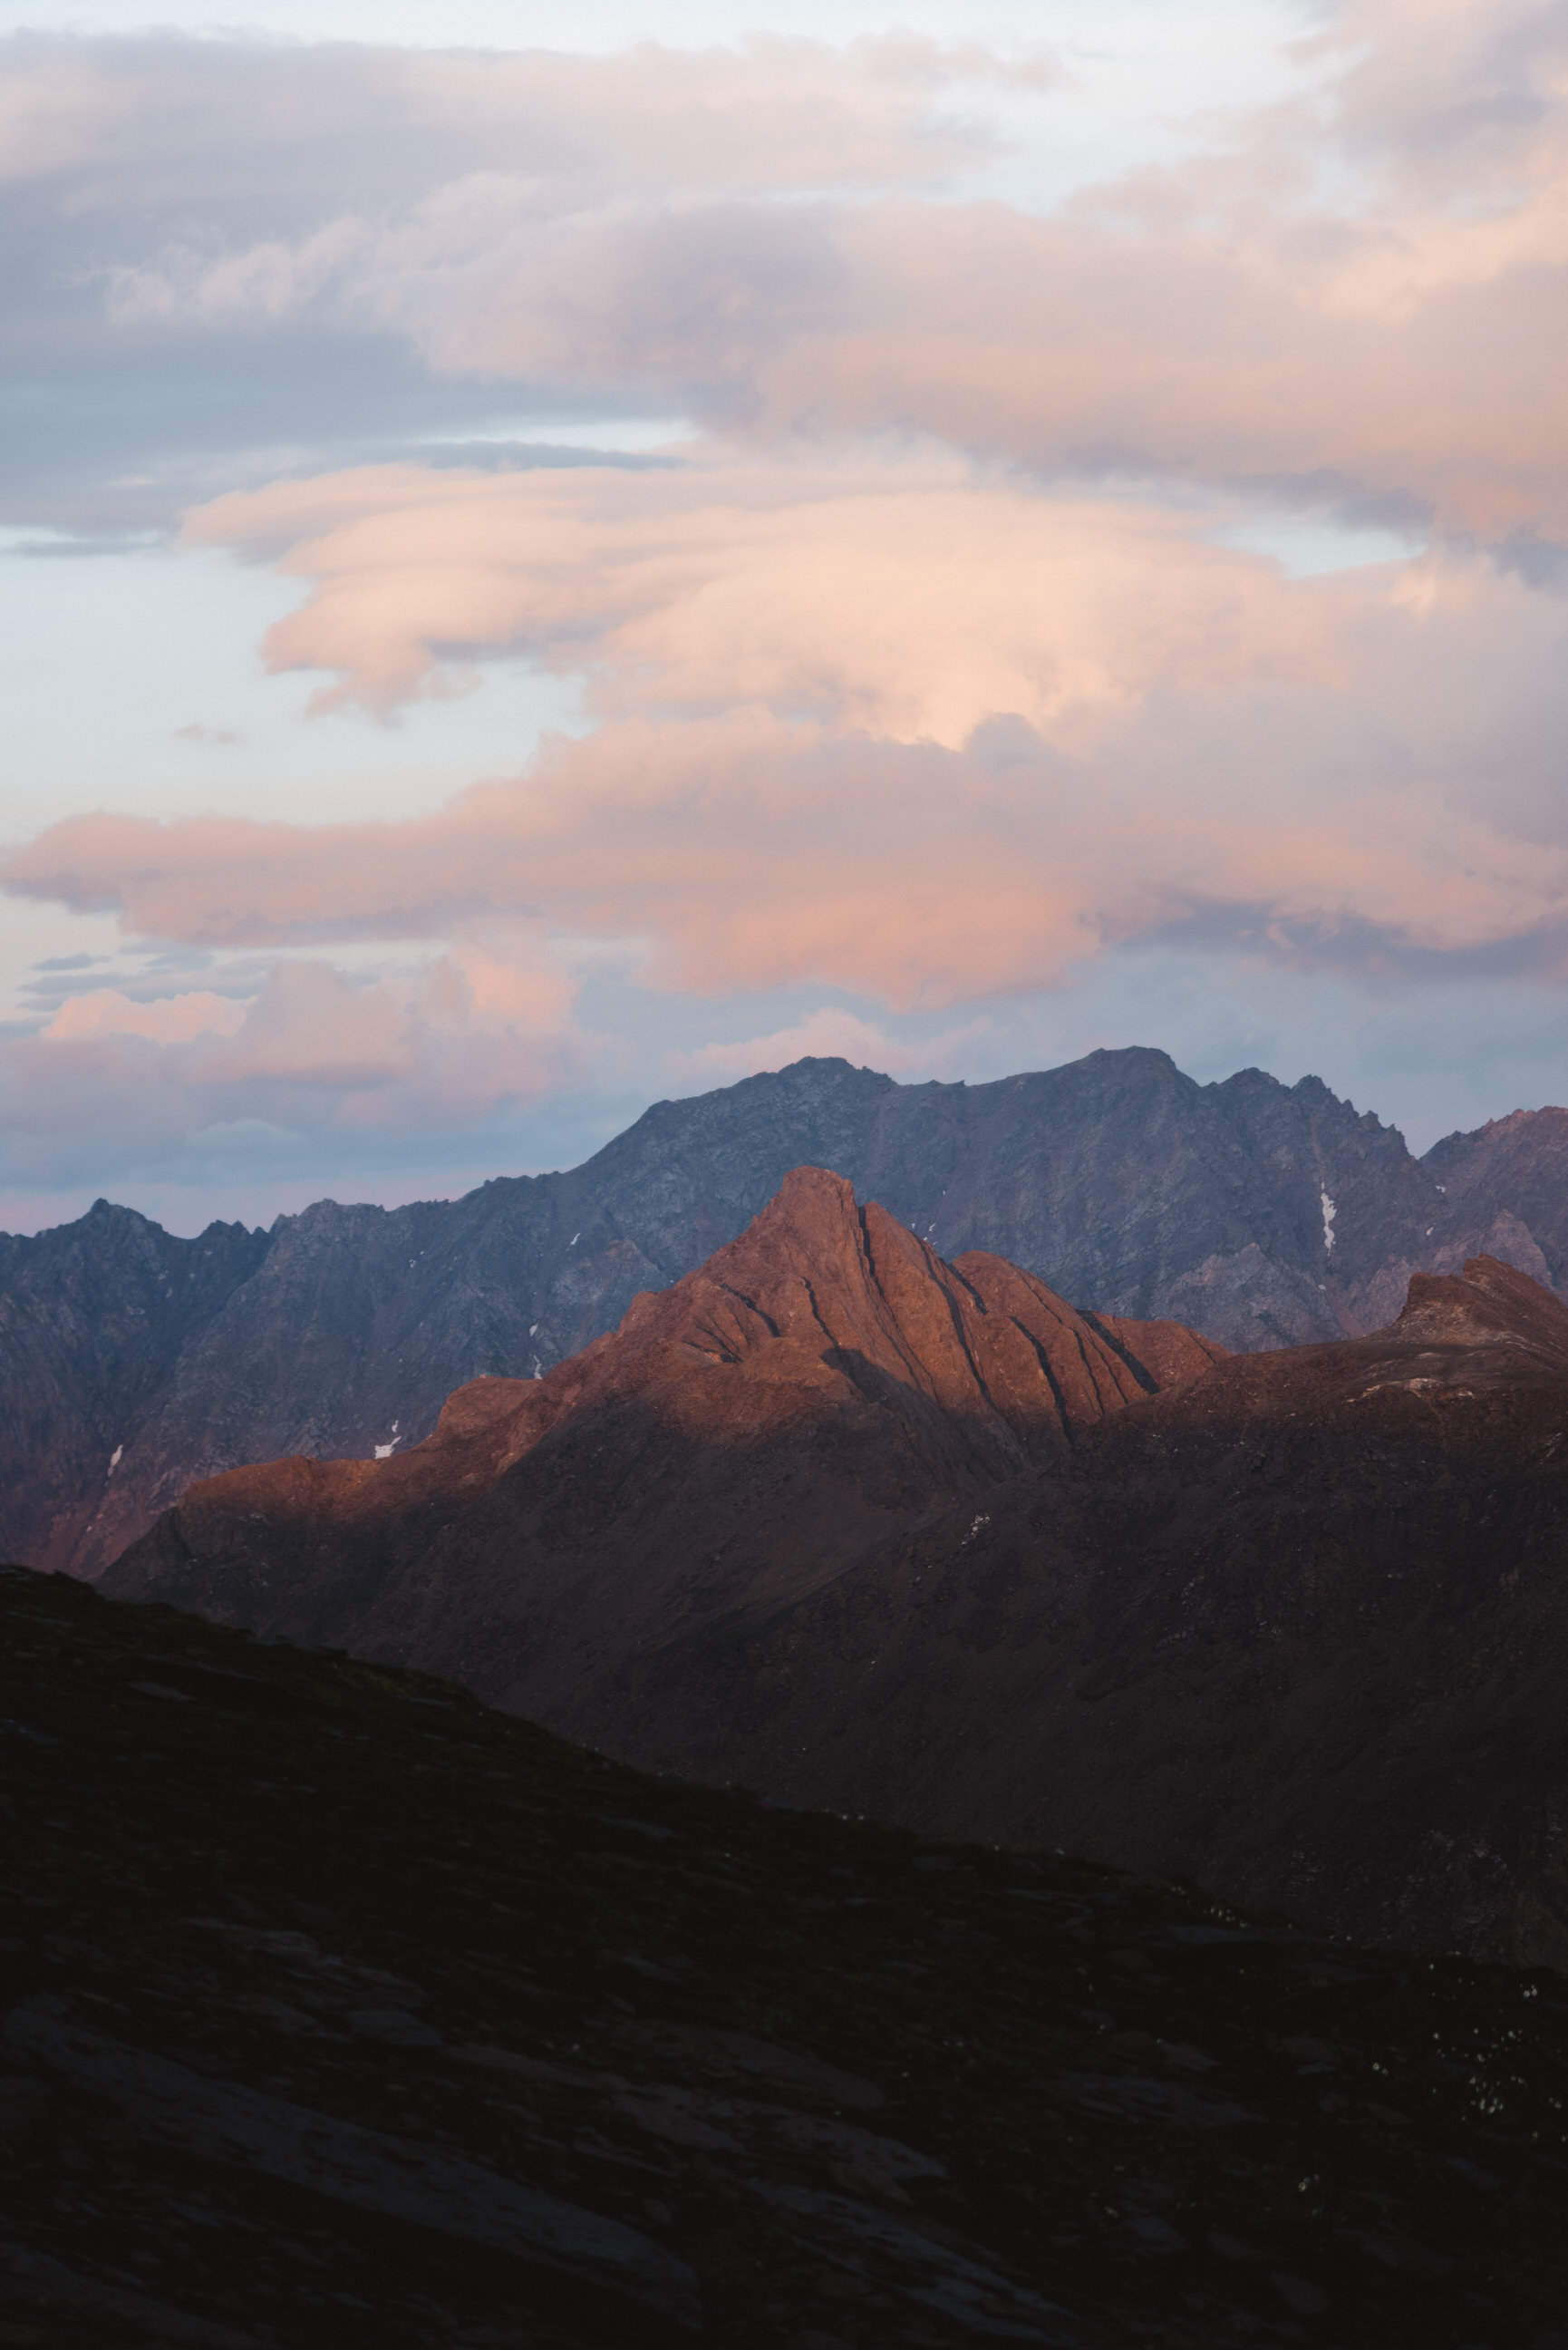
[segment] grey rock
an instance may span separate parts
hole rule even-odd
[[[1160,1052],[1134,1047],[989,1084],[908,1086],[840,1060],[809,1059],[693,1099],[658,1104],[584,1166],[566,1172],[494,1180],[462,1199],[387,1210],[323,1201],[263,1232],[216,1223],[194,1242],[175,1239],[134,1212],[99,1201],[84,1219],[32,1239],[0,1237],[0,1555],[95,1577],[194,1482],[238,1465],[288,1456],[363,1458],[428,1437],[448,1393],[480,1373],[523,1378],[545,1371],[618,1324],[639,1291],[668,1287],[742,1231],[796,1164],[832,1168],[951,1258],[970,1248],[996,1252],[1096,1312],[1179,1320],[1241,1352],[1338,1337],[1380,1327],[1398,1310],[1412,1270],[1449,1271],[1484,1251],[1558,1288],[1568,1268],[1568,1110],[1525,1111],[1412,1159],[1400,1135],[1308,1077],[1290,1088],[1257,1069],[1200,1087]]]
[[[210,2079],[168,2059],[130,2047],[27,2005],[11,2011],[3,2030],[7,2045],[68,2080],[120,2106],[145,2134],[215,2160],[240,2164],[342,2202],[552,2265],[618,2289],[688,2324],[701,2317],[697,2276],[684,2262],[623,2224],[512,2180],[439,2147],[364,2127],[232,2082]]]
[[[270,2350],[270,2339],[212,2322],[74,2269],[47,2254],[20,2244],[0,2244],[0,2270],[51,2315],[57,2305],[95,2313],[131,2328],[160,2345],[179,2345],[182,2350]],[[16,2330],[4,2338],[21,2341],[42,2338],[40,2334]],[[66,2339],[62,2331],[52,2338]]]
[[[1065,2345],[1076,2343],[1080,2336],[1049,2321],[1065,2319],[1065,2311],[996,2271],[873,2207],[849,2198],[765,2179],[750,2180],[751,2191],[771,2205],[817,2222],[853,2243],[926,2271],[923,2283],[903,2287],[910,2299],[929,2304],[970,2330],[987,2336]]]

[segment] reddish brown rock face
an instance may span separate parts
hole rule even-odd
[[[102,1201],[78,1222],[27,1239],[0,1235],[0,1556],[94,1578],[194,1483],[234,1467],[291,1456],[369,1459],[428,1438],[449,1395],[473,1378],[546,1373],[618,1325],[638,1292],[664,1290],[740,1235],[796,1164],[829,1166],[955,1263],[970,1250],[1003,1257],[1099,1316],[1171,1317],[1242,1353],[1365,1334],[1397,1314],[1413,1272],[1449,1274],[1484,1251],[1568,1295],[1568,1110],[1522,1113],[1412,1159],[1400,1136],[1307,1077],[1288,1089],[1255,1068],[1199,1087],[1158,1051],[1132,1047],[991,1083],[905,1086],[843,1061],[807,1059],[701,1097],[657,1104],[580,1168],[491,1181],[462,1198],[384,1209],[322,1201],[262,1232],[216,1225],[190,1242]]]
[[[1483,1257],[1453,1276],[1419,1276],[1388,1329],[1341,1343],[1233,1357],[1181,1328],[1082,1315],[996,1257],[940,1258],[835,1176],[801,1169],[745,1234],[671,1290],[638,1299],[619,1330],[537,1382],[479,1381],[457,1391],[429,1443],[380,1463],[286,1461],[201,1484],[110,1572],[109,1588],[452,1673],[492,1699],[637,1761],[691,1776],[737,1779],[783,1801],[897,1820],[929,1831],[1082,1850],[1373,1939],[1568,1961],[1568,1311],[1523,1274]]]
[[[1205,1375],[1086,1430],[1066,1462],[998,1489],[981,1514],[964,1506],[878,1548],[748,1646],[746,1700],[711,1717],[645,1698],[649,1746],[670,1769],[723,1769],[784,1797],[963,1835],[1096,1853],[1133,1868],[1179,1876],[1360,1939],[1568,1966],[1568,1311],[1514,1268],[1481,1257],[1457,1276],[1417,1276],[1397,1322],[1361,1340],[1222,1360]]]
[[[1063,1457],[1083,1432],[1158,1388],[1204,1371],[1224,1350],[1176,1326],[1082,1317],[1030,1274],[979,1253],[950,1266],[875,1204],[857,1211],[850,1185],[822,1170],[800,1169],[744,1234],[670,1290],[637,1298],[620,1328],[538,1381],[481,1380],[457,1390],[426,1444],[380,1462],[286,1461],[201,1483],[110,1571],[109,1589],[165,1599],[269,1630],[436,1663],[515,1708],[604,1737],[606,1689],[643,1649],[665,1651],[721,1622],[751,1627],[833,1580],[893,1532]]]

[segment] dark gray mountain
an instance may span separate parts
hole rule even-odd
[[[139,1214],[100,1200],[78,1221],[29,1239],[0,1234],[0,1551],[30,1565],[62,1567],[73,1565],[109,1485],[129,1453],[143,1451],[187,1355],[200,1347],[233,1295],[263,1264],[270,1245],[267,1233],[214,1222],[195,1241],[176,1238]]]
[[[1400,1136],[1307,1077],[1289,1089],[1259,1070],[1200,1087],[1159,1052],[1134,1047],[989,1084],[908,1086],[839,1060],[806,1060],[694,1099],[658,1104],[580,1169],[492,1181],[461,1200],[386,1210],[323,1201],[260,1234],[221,1225],[188,1243],[103,1201],[78,1223],[0,1247],[0,1555],[96,1575],[197,1477],[289,1454],[360,1457],[427,1436],[448,1393],[475,1375],[541,1373],[618,1324],[637,1291],[667,1287],[738,1234],[799,1163],[839,1171],[950,1258],[980,1248],[1027,1268],[1076,1304],[1143,1320],[1173,1317],[1242,1352],[1358,1334],[1389,1321],[1414,1270],[1446,1272],[1485,1252],[1568,1294],[1568,1110],[1522,1113],[1413,1159]]]

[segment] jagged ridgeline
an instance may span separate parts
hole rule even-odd
[[[1568,1264],[1568,1112],[1523,1113],[1413,1159],[1400,1137],[1307,1078],[1289,1089],[1255,1069],[1201,1087],[1160,1053],[1135,1048],[990,1084],[907,1086],[839,1060],[807,1060],[695,1099],[657,1105],[587,1164],[567,1173],[494,1180],[462,1200],[387,1211],[323,1202],[263,1233],[221,1224],[187,1242],[104,1201],[78,1222],[32,1239],[0,1239],[0,1552],[94,1575],[198,1477],[285,1455],[368,1458],[428,1436],[449,1392],[480,1373],[527,1378],[617,1326],[637,1292],[667,1287],[738,1234],[798,1163],[834,1170],[950,1258],[973,1248],[1005,1256],[1080,1306],[1144,1319],[1173,1317],[1240,1351],[1369,1331],[1397,1313],[1412,1270],[1448,1272],[1484,1251],[1553,1285]]]
[[[164,1607],[115,1604],[65,1578],[0,1570],[0,1736],[6,1758],[7,1913],[0,1950],[0,2339],[75,2350],[171,2343],[194,2349],[595,2350],[710,2343],[715,2350],[947,2350],[992,2340],[1111,2350],[1280,2350],[1280,2345],[1557,2350],[1565,2337],[1568,1989],[1556,1973],[1367,1950],[1066,1856],[944,1843],[642,1775],[486,1708],[441,1680],[254,1640]]]
[[[1234,1356],[1178,1324],[1083,1313],[1006,1260],[972,1251],[950,1263],[834,1173],[799,1168],[741,1237],[541,1380],[479,1380],[455,1393],[426,1443],[382,1461],[279,1461],[198,1484],[107,1572],[105,1589],[452,1675],[491,1701],[643,1765],[949,1835],[1081,1848],[1123,1866],[1188,1874],[1231,1900],[1281,1905],[1322,1930],[1516,1960],[1568,1963],[1568,1880],[1560,1830],[1568,1811],[1568,1307],[1524,1274],[1483,1256],[1455,1275],[1415,1275],[1397,1320],[1361,1339]]]

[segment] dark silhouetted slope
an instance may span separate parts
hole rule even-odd
[[[0,1956],[0,2333],[47,2350],[950,2350],[993,2339],[1095,2350],[1239,2350],[1315,2341],[1355,2350],[1548,2350],[1568,2296],[1563,2202],[1568,1995],[1558,1977],[1359,1950],[1080,1860],[950,1845],[641,1776],[485,1709],[442,1682],[256,1643],[168,1609],[118,1607],[64,1579],[0,1572],[0,1708],[7,1734],[7,1919]]]

